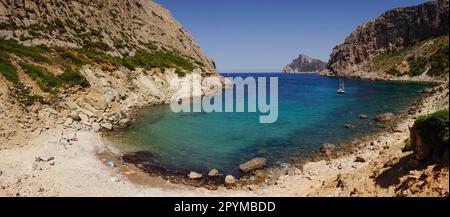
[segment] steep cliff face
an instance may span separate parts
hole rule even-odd
[[[199,65],[204,66],[205,70],[214,71],[212,63],[203,53],[193,38],[171,15],[165,8],[149,0],[68,0],[64,1],[56,0],[26,0],[22,1],[8,0],[0,0],[0,37],[20,41],[21,44],[30,45],[44,44],[50,46],[79,47],[97,47],[109,55],[122,57],[134,55],[140,49],[154,49],[154,47],[163,47],[184,56],[191,58]]]
[[[438,1],[425,3],[417,6],[394,9],[384,13],[379,17],[360,26],[346,39],[344,43],[335,47],[330,57],[327,67],[332,74],[353,76],[359,74],[373,71],[367,68],[363,65],[382,54],[397,52],[402,49],[410,47],[418,43],[448,34],[449,28],[449,7],[448,0],[440,0]]]
[[[293,62],[286,66],[283,70],[283,72],[288,73],[292,73],[311,72],[317,72],[322,70],[326,68],[326,63],[321,61],[322,60],[314,59],[304,54],[300,54],[298,58],[293,60]]]

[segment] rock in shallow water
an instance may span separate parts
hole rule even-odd
[[[355,126],[351,124],[350,124],[343,125],[346,127],[344,128],[351,129],[355,128]]]
[[[392,121],[395,117],[396,116],[392,113],[384,113],[386,114],[381,114],[376,116],[375,119],[376,121],[383,122],[387,122]]]
[[[328,156],[329,155],[330,155],[334,152],[336,148],[335,145],[328,143],[326,143],[322,145],[321,152]]]

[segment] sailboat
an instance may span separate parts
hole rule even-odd
[[[344,80],[341,78],[340,79],[339,89],[337,91],[338,94],[344,94],[346,93],[345,90]]]

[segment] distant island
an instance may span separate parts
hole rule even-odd
[[[326,63],[318,59],[315,59],[310,57],[305,54],[301,53],[298,58],[295,59],[288,65],[283,69],[283,72],[288,73],[293,73],[312,72],[318,72],[324,70],[326,67]]]

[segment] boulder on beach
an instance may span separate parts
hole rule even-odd
[[[95,133],[96,132],[100,131],[101,127],[99,123],[94,122],[92,125],[92,129]]]
[[[415,158],[420,161],[425,161],[430,160],[436,162],[448,162],[449,144],[449,115],[448,110],[443,110],[429,115],[421,116],[417,119],[412,128],[410,128],[410,139],[412,148],[414,152]]]
[[[383,114],[377,115],[375,118],[376,121],[383,122],[388,122],[394,120],[395,116],[393,113],[385,113]]]
[[[69,126],[73,123],[73,119],[69,117],[67,118],[66,119],[64,123],[64,125]]]
[[[208,176],[211,177],[216,177],[220,175],[219,171],[217,169],[213,169],[209,171]]]
[[[225,178],[225,185],[230,186],[235,185],[237,183],[237,179],[233,176],[231,175],[227,175]]]
[[[245,163],[240,165],[239,167],[241,171],[245,173],[256,169],[261,169],[266,165],[267,161],[267,159],[265,158],[255,158]]]
[[[188,177],[191,179],[198,179],[202,178],[203,175],[199,173],[192,171],[188,174]]]
[[[106,129],[111,130],[113,129],[113,125],[110,123],[103,123],[102,122],[101,127]]]

